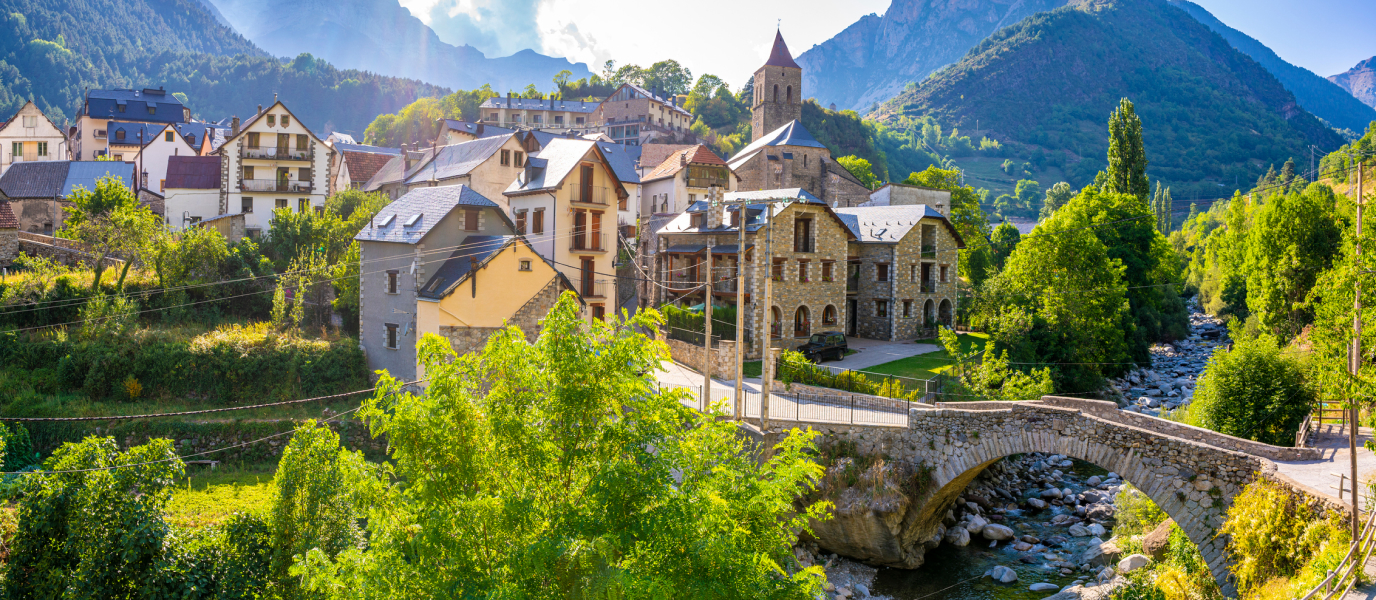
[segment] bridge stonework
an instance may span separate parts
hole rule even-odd
[[[1067,455],[1115,472],[1144,493],[1166,512],[1198,547],[1225,596],[1237,596],[1230,574],[1225,537],[1216,534],[1234,497],[1248,484],[1263,476],[1288,484],[1284,477],[1276,477],[1274,460],[1308,459],[1311,449],[1278,448],[1183,425],[1117,411],[1113,403],[1048,396],[1039,401],[957,403],[910,409],[906,428],[772,421],[762,440],[768,444],[794,427],[817,430],[824,438],[844,439],[855,444],[858,451],[932,467],[931,482],[917,498],[878,508],[838,504],[831,520],[813,525],[818,539],[830,550],[877,564],[913,568],[921,565],[930,540],[953,502],[983,470],[1006,456],[1035,452]]]

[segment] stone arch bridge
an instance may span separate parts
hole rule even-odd
[[[1035,452],[1067,455],[1118,473],[1162,508],[1198,547],[1225,595],[1235,597],[1226,551],[1227,540],[1216,533],[1232,500],[1246,485],[1260,478],[1270,478],[1341,511],[1343,507],[1278,473],[1275,462],[1318,459],[1318,452],[1311,448],[1280,448],[1160,419],[1121,411],[1111,402],[1047,396],[1038,401],[953,403],[910,409],[907,427],[860,426],[771,420],[764,441],[768,443],[793,427],[817,429],[824,437],[852,441],[860,453],[877,453],[895,460],[919,462],[932,468],[932,481],[918,497],[857,510],[839,507],[830,521],[815,525],[819,541],[833,551],[874,563],[913,568],[922,564],[926,541],[934,535],[947,508],[983,470],[1006,456]]]

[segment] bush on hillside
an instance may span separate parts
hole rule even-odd
[[[1190,412],[1192,424],[1222,433],[1278,446],[1292,446],[1296,432],[1313,404],[1314,393],[1306,384],[1304,366],[1297,357],[1283,352],[1274,338],[1267,334],[1237,340],[1232,351],[1215,352],[1199,381]]]

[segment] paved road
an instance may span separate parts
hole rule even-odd
[[[1337,425],[1326,424],[1320,426],[1314,445],[1322,451],[1322,458],[1314,461],[1295,461],[1277,462],[1279,472],[1319,492],[1337,498],[1340,478],[1336,473],[1350,473],[1348,432]],[[1376,474],[1376,455],[1365,448],[1365,443],[1372,439],[1372,429],[1360,427],[1357,452],[1358,466],[1359,490],[1364,490]],[[1372,500],[1367,493],[1362,493],[1362,510],[1370,510]],[[1350,502],[1350,481],[1343,495],[1344,500]]]
[[[827,361],[822,365],[835,371],[846,370],[860,370],[901,359],[937,351],[942,349],[933,344],[906,342],[891,342],[852,337],[848,337],[847,341],[849,348],[859,351],[838,361]]]

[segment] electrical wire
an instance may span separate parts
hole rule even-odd
[[[154,413],[137,415],[125,415],[82,417],[14,417],[0,416],[0,421],[43,422],[102,421],[143,419],[148,418],[176,417],[259,409],[264,408],[330,400],[341,398],[358,394],[372,392],[378,388],[374,387],[366,389],[325,396],[251,405],[177,412]]]

